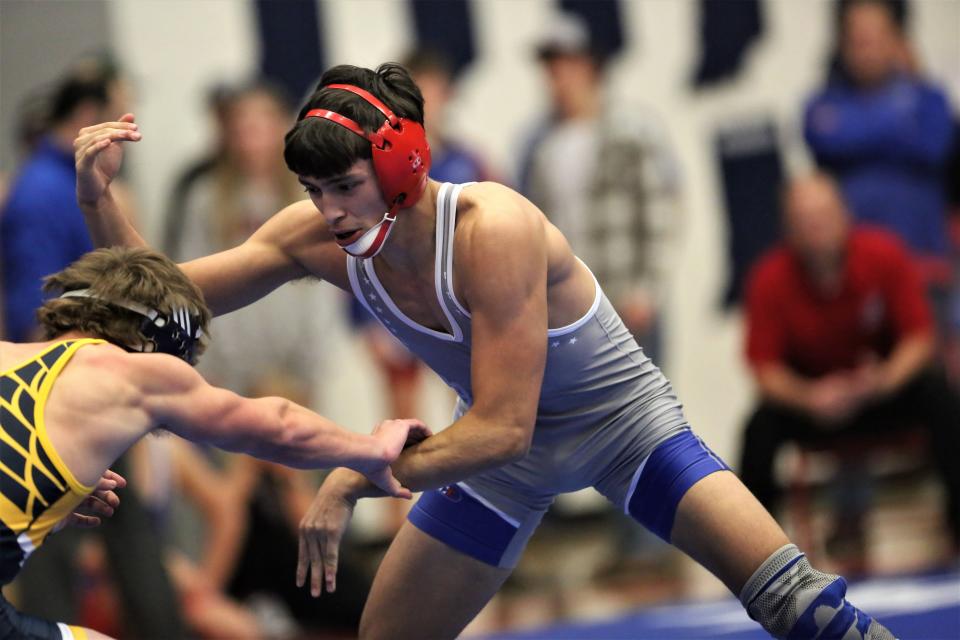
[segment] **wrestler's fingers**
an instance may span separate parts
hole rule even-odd
[[[127,480],[121,475],[113,471],[108,469],[104,473],[101,480],[113,480],[116,484],[116,488],[125,488],[127,484]]]
[[[322,566],[322,555],[319,543],[316,536],[308,536],[307,542],[310,560],[310,582],[311,596],[318,597],[322,594],[321,581],[323,575]]]
[[[107,131],[99,132],[82,140],[78,138],[75,142],[75,158],[79,167],[84,168],[92,166],[98,154],[115,142],[131,141],[135,142],[141,139],[142,135],[139,131],[121,130],[112,129]]]
[[[299,539],[298,562],[296,572],[296,587],[303,587],[305,584],[310,562],[310,558],[307,540],[301,531]]]
[[[96,129],[82,130],[74,140],[74,150],[79,150],[100,142],[106,137],[114,137],[118,139],[129,138],[139,139],[142,134],[137,128],[129,126],[103,126]],[[115,123],[119,125],[123,125],[123,123]]]
[[[75,513],[70,516],[71,520],[70,524],[75,527],[82,528],[91,528],[101,525],[101,520],[99,517],[86,515],[77,513]]]
[[[114,509],[118,507],[120,503],[120,500],[116,493],[111,490],[101,491],[97,490],[90,496],[95,498],[110,507]]]
[[[78,137],[89,135],[105,129],[116,128],[134,130],[138,129],[138,124],[135,123],[133,114],[128,113],[121,116],[120,120],[104,122],[81,128],[78,132]]]
[[[108,517],[113,515],[114,511],[114,507],[99,499],[91,496],[84,500],[83,505],[86,509],[94,513]]]
[[[327,535],[323,547],[323,570],[325,581],[325,585],[327,593],[333,593],[336,588],[336,578],[340,540],[339,534]]]

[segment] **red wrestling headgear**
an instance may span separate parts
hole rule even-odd
[[[343,249],[352,255],[365,258],[373,257],[382,247],[396,218],[396,211],[402,204],[413,205],[425,191],[431,160],[430,150],[423,127],[413,120],[396,116],[389,107],[366,90],[353,85],[341,84],[329,84],[326,88],[348,91],[362,98],[381,112],[387,118],[376,132],[370,133],[353,120],[327,109],[311,109],[303,118],[316,117],[331,121],[368,140],[371,144],[373,166],[382,194],[390,209],[379,224],[369,230],[355,242]]]

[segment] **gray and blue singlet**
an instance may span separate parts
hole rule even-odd
[[[548,349],[531,450],[523,459],[470,477],[453,485],[424,493],[409,517],[415,526],[459,550],[492,565],[512,567],[556,494],[592,487],[666,539],[674,510],[683,492],[702,476],[727,467],[691,433],[669,381],[642,351],[596,283],[594,302],[577,322],[547,331]],[[437,201],[435,283],[438,301],[453,332],[437,331],[414,322],[397,307],[377,277],[373,261],[348,257],[348,272],[353,292],[386,328],[439,375],[459,396],[455,418],[464,414],[472,404],[470,312],[455,298],[453,284],[453,254],[457,199],[465,185],[442,184]],[[669,439],[673,448],[659,461],[651,454]],[[657,490],[641,495],[642,484],[655,481]]]

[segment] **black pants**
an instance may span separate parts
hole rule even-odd
[[[872,436],[918,426],[928,430],[934,462],[946,489],[946,511],[955,544],[960,544],[960,401],[940,371],[931,369],[920,374],[897,394],[862,410],[838,427],[825,430],[817,425],[810,415],[770,404],[761,404],[749,420],[745,430],[740,469],[743,482],[768,510],[773,512],[781,496],[774,478],[774,459],[781,446],[790,441],[806,444],[828,443],[838,435]]]

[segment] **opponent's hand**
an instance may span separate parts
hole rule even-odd
[[[132,114],[126,113],[118,121],[102,123],[81,129],[74,142],[75,162],[77,173],[77,199],[80,204],[94,204],[103,196],[109,185],[119,172],[122,163],[123,151],[121,141],[139,141],[142,136]]]
[[[400,454],[404,448],[418,443],[432,435],[432,431],[421,421],[414,419],[405,419],[401,420],[387,420],[378,424],[372,434],[382,447],[382,458],[377,458],[357,469],[366,476],[368,480],[391,496],[407,499],[413,498],[409,489],[402,487],[400,483],[393,475],[389,466]]]
[[[70,514],[54,526],[53,532],[57,532],[68,526],[74,526],[80,528],[91,528],[101,524],[101,517],[111,517],[121,501],[113,490],[125,487],[127,483],[124,477],[108,469],[101,477],[93,492],[79,505],[78,510]]]
[[[334,592],[336,587],[336,575],[340,543],[352,515],[356,501],[348,497],[340,489],[336,476],[339,470],[331,474],[321,487],[300,524],[299,533],[299,549],[296,582],[298,587],[304,586],[309,569],[310,577],[310,592],[313,597],[319,597],[322,592],[321,582],[328,593]]]

